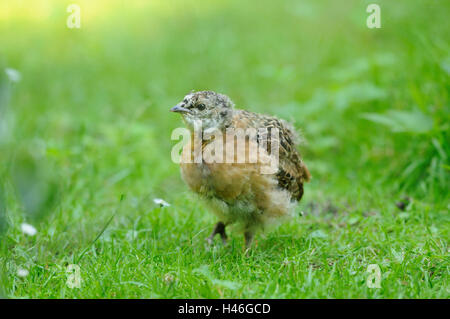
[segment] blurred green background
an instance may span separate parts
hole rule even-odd
[[[444,297],[448,295],[449,183],[450,2],[444,0],[426,1],[375,1],[381,8],[381,29],[369,29],[366,25],[368,1],[110,1],[1,1],[0,8],[0,191],[1,255],[5,297]],[[317,261],[299,259],[295,270],[277,287],[271,278],[233,277],[232,272],[241,273],[248,262],[229,251],[219,252],[224,264],[213,263],[207,253],[197,252],[214,220],[181,181],[177,165],[170,161],[171,131],[183,123],[168,110],[191,90],[213,90],[229,95],[238,108],[275,115],[292,121],[306,139],[300,150],[313,176],[299,210],[305,212],[305,218],[284,226],[262,241],[253,269],[258,269],[270,260],[276,265],[311,248],[308,235],[330,243],[319,257],[324,266],[312,267]],[[392,261],[400,249],[411,250],[409,272],[405,265],[390,272],[411,276],[381,291],[335,286],[327,278],[331,266],[325,261],[333,255],[340,264],[346,261],[333,253],[352,244],[362,247],[381,245],[375,258]],[[84,291],[66,289],[64,265],[81,262],[86,282]],[[308,274],[311,268],[318,269],[319,282],[304,291],[286,284]],[[66,25],[68,4],[77,2],[81,9],[81,29],[69,29]],[[423,276],[425,261],[413,258],[425,254],[413,250],[419,242],[430,256],[434,275]],[[20,223],[31,222],[39,231],[32,239],[20,233]],[[392,242],[376,235],[370,245],[365,241],[376,231],[389,232],[382,227],[393,228]],[[118,274],[116,256],[138,256],[119,267],[125,274]],[[288,244],[281,239],[282,251],[268,254],[282,236],[293,236]],[[167,208],[154,207],[153,198],[162,198],[173,205]],[[138,280],[140,267],[159,276]],[[19,266],[31,271],[25,279],[14,275]],[[367,263],[360,261],[358,273],[364,272]],[[406,213],[395,207],[403,199]],[[165,282],[171,276],[176,278],[172,287]],[[278,274],[278,267],[269,263],[267,267]],[[236,235],[234,248],[239,251],[240,240]],[[358,288],[364,286],[364,275],[360,275]],[[336,231],[329,225],[347,225]],[[197,276],[209,278],[206,285]],[[194,249],[182,254],[179,249]],[[173,254],[164,259],[162,252]],[[335,277],[347,277],[337,271]]]

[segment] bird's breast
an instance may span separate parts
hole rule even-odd
[[[214,150],[226,148],[223,144],[216,145],[223,142],[219,140],[215,140],[202,144],[201,150],[195,150],[191,142],[183,147],[182,160],[180,164],[182,177],[189,187],[195,192],[208,197],[217,197],[228,202],[250,191],[250,186],[249,181],[251,176],[255,174],[257,168],[255,164],[227,162],[223,160],[214,161]],[[201,152],[201,156],[196,159],[196,155],[199,156],[197,152]]]

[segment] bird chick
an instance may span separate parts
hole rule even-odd
[[[207,241],[211,244],[216,234],[221,236],[223,243],[226,243],[227,237],[225,227],[234,223],[244,234],[246,249],[250,248],[255,232],[259,230],[264,230],[270,225],[276,223],[291,215],[293,206],[303,197],[303,184],[310,180],[310,174],[296,149],[296,131],[285,121],[272,117],[234,108],[233,102],[225,95],[210,91],[199,91],[185,96],[182,101],[170,110],[181,114],[186,125],[190,131],[190,141],[183,147],[180,165],[182,177],[192,191],[204,198],[219,220]]]

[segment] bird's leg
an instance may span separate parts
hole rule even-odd
[[[227,237],[225,230],[225,226],[226,226],[224,223],[219,221],[215,226],[213,231],[210,236],[206,239],[208,244],[212,246],[213,240],[216,234],[220,234],[223,244],[226,245]]]
[[[252,242],[254,237],[254,233],[252,231],[248,230],[244,232],[245,244],[245,255],[248,255],[249,252],[251,247]]]

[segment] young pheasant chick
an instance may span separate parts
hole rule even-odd
[[[296,148],[296,137],[294,129],[284,121],[273,117],[236,109],[232,101],[225,95],[210,91],[201,91],[186,95],[182,101],[170,110],[181,114],[186,125],[191,133],[191,140],[183,148],[180,165],[182,177],[191,190],[203,197],[220,220],[207,240],[211,244],[215,235],[219,234],[225,244],[227,238],[225,227],[232,224],[236,225],[244,234],[246,249],[250,248],[256,230],[264,230],[269,225],[291,215],[293,206],[303,197],[303,184],[310,180],[310,175]],[[239,160],[239,151],[236,152],[236,132],[242,130],[258,133],[245,135],[244,160]],[[257,156],[251,155],[257,149]],[[200,160],[195,160],[200,153]],[[273,169],[268,169],[269,162]]]

